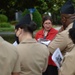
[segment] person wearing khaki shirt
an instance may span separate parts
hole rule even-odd
[[[59,71],[59,75],[75,75],[75,65],[74,67],[75,63],[75,46],[70,52],[66,53],[66,56],[65,54],[64,58],[62,62],[62,65]]]
[[[66,53],[66,55],[65,55],[63,60],[61,69],[60,70],[59,75],[75,75],[75,65],[74,67],[75,63],[75,46],[74,46],[71,51]],[[74,22],[74,27],[69,30],[69,36],[75,45],[75,20]]]
[[[56,49],[59,48],[60,48],[61,51],[64,56],[66,53],[66,52],[70,52],[71,51],[73,46],[74,46],[74,44],[70,38],[69,37],[69,29],[72,28],[74,19],[75,19],[75,16],[74,11],[72,11],[74,9],[72,6],[70,5],[69,8],[67,8],[62,11],[61,12],[61,19],[63,26],[64,30],[58,33],[51,43],[48,45],[49,51],[52,55]],[[72,7],[71,9],[73,9],[70,11],[72,12],[67,13],[69,12],[65,12],[71,7],[70,6]],[[64,5],[66,8],[67,6],[66,4],[66,6]]]
[[[17,52],[15,47],[11,44],[7,42],[1,37],[0,38],[0,75],[19,75],[20,69],[20,65],[19,56]]]
[[[72,3],[71,0],[69,0],[62,6],[62,8],[61,8],[61,21],[63,25],[63,31],[60,32],[56,35],[55,39],[48,46],[50,54],[53,54],[56,49],[59,48],[61,50],[61,52],[63,54],[64,57],[67,54],[67,52],[69,52],[72,51],[73,47],[75,46],[71,39],[69,38],[69,29],[73,27],[73,22],[75,20],[75,13],[74,13],[74,8]],[[61,71],[63,73],[65,71],[66,72],[66,69],[63,69],[64,70],[60,69],[59,73]],[[68,62],[64,62],[66,65]],[[62,69],[63,65],[61,66]],[[66,68],[66,66],[63,67]],[[66,75],[66,74],[63,74],[63,75]],[[68,71],[70,70],[68,67],[69,70]],[[62,63],[62,64],[64,64]],[[61,75],[61,74],[60,74]]]
[[[32,35],[33,37],[33,32],[36,28],[36,23],[31,20],[30,14],[26,14],[28,15],[25,15],[21,21],[15,26],[15,31],[17,38],[18,43],[19,41],[19,45],[16,46],[17,49],[20,57],[21,70],[20,75],[42,75],[42,71],[43,72],[46,70],[48,63],[49,52],[47,47],[44,45],[37,42],[36,39],[33,38]]]

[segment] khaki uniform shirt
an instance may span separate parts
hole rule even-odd
[[[72,51],[73,48],[75,45],[73,44],[72,40],[69,38],[69,29],[72,28],[73,25],[73,23],[70,24],[70,25],[68,25],[68,27],[66,28],[67,29],[61,32],[56,35],[55,39],[48,45],[48,47],[51,54],[53,54],[53,52],[56,50],[56,48],[60,48],[61,51],[64,56],[67,56],[65,57],[65,60],[63,60],[64,62],[62,62],[62,66],[59,72],[59,75],[75,75],[74,72],[75,71],[75,66],[73,66],[75,64],[75,56],[74,56],[74,53],[73,56],[67,55],[68,52]],[[72,66],[74,70],[72,71]],[[74,57],[72,58],[72,57]],[[71,59],[73,59],[71,60]],[[74,62],[74,64],[73,63]],[[72,54],[71,54],[72,55]]]
[[[63,55],[67,52],[71,51],[74,45],[72,41],[69,37],[68,34],[70,33],[68,32],[71,27],[72,29],[73,23],[69,24],[71,25],[67,25],[69,26],[66,28],[67,29],[57,34],[55,38],[48,46],[50,52],[52,55],[54,51],[58,48],[60,48],[61,51]]]
[[[63,60],[62,66],[60,70],[59,75],[75,75],[75,47],[74,47],[71,52],[67,53],[66,54]]]
[[[10,75],[15,72],[20,72],[20,65],[19,56],[17,52],[15,47],[9,43],[4,40],[0,37],[0,75]]]
[[[17,46],[20,57],[21,63],[21,75],[42,75],[42,72],[46,70],[48,63],[48,59],[49,53],[48,48],[44,45],[39,43],[34,39],[27,39],[29,40],[24,40]]]

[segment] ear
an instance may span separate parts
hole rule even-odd
[[[66,17],[63,17],[63,22],[66,22],[67,18],[66,20]]]
[[[22,29],[20,27],[19,30],[20,34],[22,31]]]
[[[17,38],[22,32],[22,30],[23,29],[19,28],[16,34]]]

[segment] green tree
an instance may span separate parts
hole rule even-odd
[[[8,18],[12,20],[14,18],[16,10],[19,11],[24,11],[27,7],[27,9],[31,8],[35,8],[42,14],[45,12],[51,12],[53,16],[53,19],[55,23],[57,22],[58,23],[57,19],[58,21],[57,17],[58,19],[58,15],[60,18],[59,13],[60,15],[60,9],[62,5],[67,1],[65,0],[0,0],[0,12],[1,14],[5,14],[9,17]],[[72,0],[74,5],[75,7],[75,0]]]

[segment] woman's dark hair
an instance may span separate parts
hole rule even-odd
[[[43,24],[46,20],[50,20],[52,23],[52,19],[51,16],[47,15],[44,15],[42,19],[42,26],[43,28]]]
[[[37,24],[33,21],[31,21],[30,24],[19,24],[15,26],[15,29],[19,30],[17,29],[19,28],[24,29],[25,32],[30,32],[32,35],[34,30],[35,31],[37,28]]]
[[[75,28],[71,28],[69,31],[69,36],[75,45]]]

